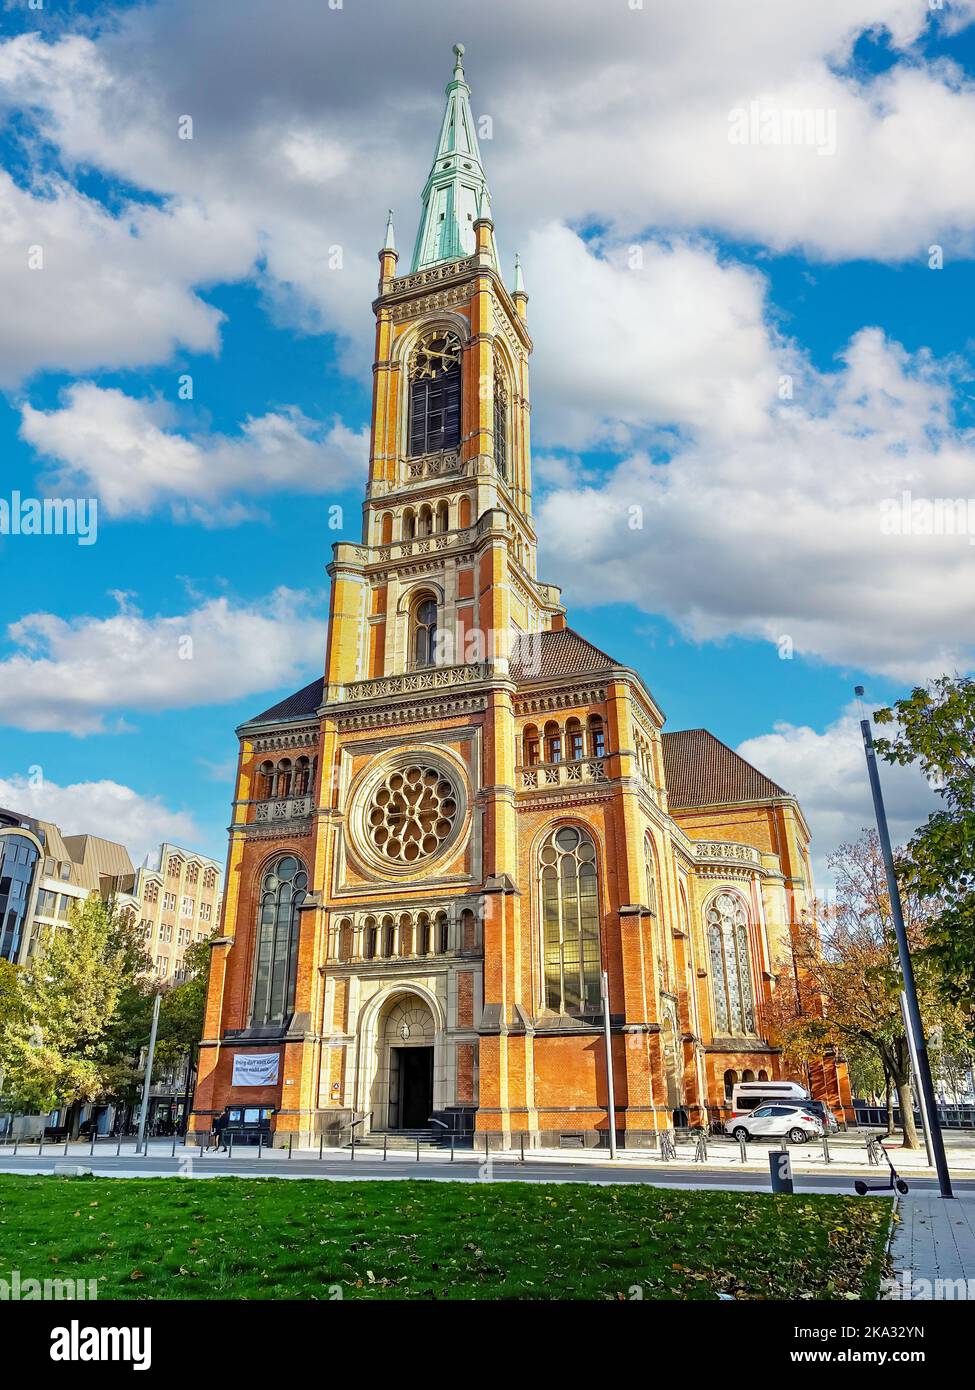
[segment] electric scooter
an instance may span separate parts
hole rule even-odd
[[[878,1136],[874,1141],[874,1147],[879,1149],[883,1154],[890,1172],[889,1182],[882,1184],[869,1184],[860,1179],[854,1181],[854,1189],[858,1195],[864,1195],[869,1191],[891,1191],[895,1190],[902,1195],[906,1195],[909,1190],[909,1184],[901,1178],[894,1168],[888,1153]]]

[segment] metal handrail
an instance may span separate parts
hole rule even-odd
[[[364,1112],[362,1116],[352,1119],[347,1126],[350,1131],[350,1141],[354,1147],[355,1133],[354,1133],[356,1125],[364,1124],[366,1120],[371,1120],[374,1111]]]
[[[446,1130],[450,1129],[449,1125],[433,1116],[428,1117],[428,1123],[432,1123],[437,1125]]]

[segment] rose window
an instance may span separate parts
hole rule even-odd
[[[389,773],[374,791],[366,813],[366,829],[371,844],[380,856],[399,864],[412,864],[435,854],[451,835],[458,813],[458,798],[452,782],[440,771],[428,766],[412,765]]]

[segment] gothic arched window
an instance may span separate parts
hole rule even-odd
[[[706,919],[715,1011],[715,1032],[731,1036],[754,1034],[755,1029],[755,1013],[749,956],[747,911],[743,900],[736,893],[720,892],[707,909]]]
[[[647,901],[647,905],[653,915],[651,930],[655,945],[660,986],[664,990],[670,991],[672,987],[671,955],[666,928],[660,913],[657,858],[651,835],[647,833],[644,840],[644,858]]]
[[[578,826],[561,826],[546,839],[539,852],[539,868],[545,1006],[559,1013],[580,1015],[600,1012],[600,945],[598,891],[595,844],[587,831]]]
[[[267,868],[262,881],[259,914],[252,1015],[252,1026],[284,1024],[294,1011],[299,925],[299,909],[307,894],[307,875],[302,864],[294,855],[284,855]]]
[[[414,667],[424,667],[434,665],[436,660],[438,621],[437,601],[431,596],[424,596],[415,603],[412,614],[412,634],[411,647]]]
[[[508,425],[508,397],[504,379],[500,366],[496,360],[494,368],[495,389],[494,394],[494,414],[493,425],[495,466],[499,475],[507,481],[508,475],[508,451],[507,447]]]
[[[457,447],[460,440],[461,354],[462,350],[459,338],[451,330],[433,329],[423,335],[411,355],[409,367],[410,391],[409,454],[415,456]]]

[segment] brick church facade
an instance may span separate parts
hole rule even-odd
[[[518,265],[509,290],[497,262],[491,209],[459,49],[410,269],[400,275],[391,218],[379,263],[371,445],[361,542],[334,545],[324,677],[242,725],[221,934],[215,939],[192,1128],[200,1132],[226,1104],[272,1108],[276,1142],[337,1143],[373,1131],[446,1127],[498,1146],[605,1142],[609,1122],[601,976],[607,972],[617,1133],[625,1146],[653,1146],[663,1130],[721,1115],[734,1080],[789,1077],[786,1061],[764,1032],[776,982],[794,980],[793,929],[812,905],[808,829],[797,800],[703,729],[672,732],[644,680],[569,625],[558,587],[538,579],[531,502],[528,297]],[[839,1110],[850,1099],[843,1064],[828,1056],[809,1070],[815,1092]]]

